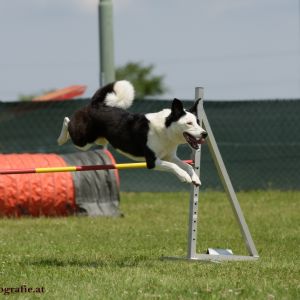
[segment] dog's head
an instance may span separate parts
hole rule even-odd
[[[206,131],[199,125],[199,121],[197,117],[197,107],[199,100],[195,102],[195,103],[189,110],[185,110],[181,101],[175,98],[172,103],[171,112],[166,119],[165,125],[170,129],[179,143],[188,143],[192,148],[197,149],[199,148],[199,144],[203,144],[207,135]]]

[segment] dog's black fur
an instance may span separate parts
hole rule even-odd
[[[75,112],[68,125],[68,130],[73,143],[77,146],[83,147],[87,144],[93,143],[97,138],[102,137],[106,139],[114,148],[122,151],[136,157],[144,157],[147,163],[147,167],[151,169],[155,167],[155,163],[156,157],[154,153],[147,145],[147,137],[149,130],[149,121],[144,114],[132,113],[120,108],[107,106],[104,102],[104,100],[107,94],[113,92],[113,88],[114,84],[112,83],[98,90],[92,98],[91,103]]]
[[[88,144],[94,143],[97,138],[102,137],[106,139],[114,148],[136,157],[144,157],[147,164],[147,168],[151,169],[155,167],[155,162],[156,158],[155,154],[147,145],[147,141],[149,129],[149,121],[144,114],[132,113],[120,108],[107,106],[104,101],[108,93],[114,93],[114,83],[111,83],[98,90],[94,95],[88,105],[80,109],[73,114],[68,125],[68,129],[72,142],[79,147],[83,147]],[[183,108],[182,102],[175,98],[172,103],[171,111],[170,115],[166,118],[165,125],[168,127],[186,114]],[[197,101],[189,111],[196,114],[196,108],[198,103]]]

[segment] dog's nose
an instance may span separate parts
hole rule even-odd
[[[202,134],[202,138],[204,138],[205,139],[208,135],[206,131],[205,130]]]

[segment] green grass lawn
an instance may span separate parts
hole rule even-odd
[[[226,262],[221,264],[178,261],[164,261],[159,258],[164,255],[186,256],[188,203],[189,195],[184,193],[173,193],[161,194],[157,193],[123,194],[121,206],[125,218],[103,218],[73,217],[69,218],[9,219],[0,219],[0,262],[1,288],[19,287],[23,284],[27,287],[44,288],[45,294],[30,293],[11,294],[6,298],[31,299],[42,297],[48,299],[294,299],[300,299],[300,278],[299,257],[300,235],[299,205],[300,192],[259,191],[255,192],[239,193],[238,197],[260,256],[258,262]],[[237,225],[226,197],[223,193],[208,191],[201,193],[200,206],[200,224],[198,232],[198,252],[203,252],[209,247],[231,248],[236,254],[247,254]]]

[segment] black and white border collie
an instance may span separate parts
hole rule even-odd
[[[132,159],[146,161],[147,169],[164,170],[174,173],[182,182],[192,183],[197,186],[201,184],[199,179],[194,170],[193,167],[179,159],[176,155],[177,148],[179,144],[188,143],[193,149],[198,149],[198,144],[204,143],[207,134],[203,128],[199,126],[199,121],[196,116],[197,106],[199,99],[189,110],[185,110],[180,100],[174,99],[170,109],[164,109],[160,112],[144,114],[132,113],[125,110],[132,105],[134,98],[134,88],[130,82],[122,80],[107,85],[97,91],[92,98],[89,104],[75,112],[71,118],[65,117],[63,123],[61,133],[57,141],[60,146],[71,139],[75,146],[82,150],[87,150],[94,144],[99,144],[104,145],[109,143],[118,151]]]

